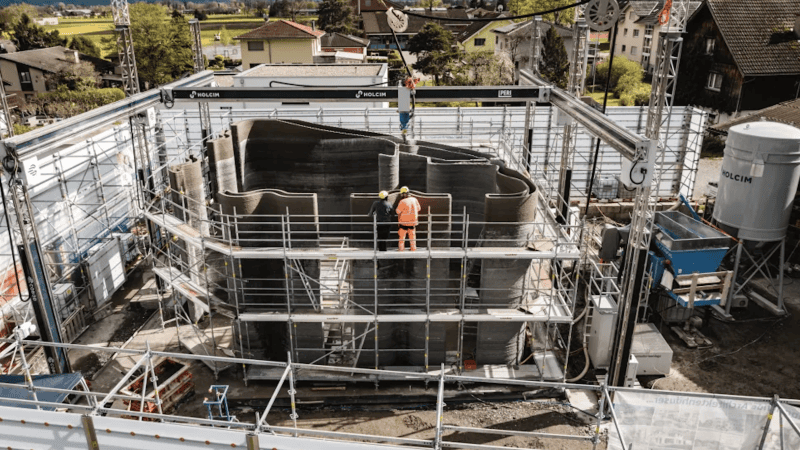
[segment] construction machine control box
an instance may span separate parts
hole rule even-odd
[[[635,356],[638,361],[638,365],[637,376],[646,375],[668,375],[670,372],[670,368],[673,355],[673,351],[654,324],[650,323],[635,325],[631,354]]]

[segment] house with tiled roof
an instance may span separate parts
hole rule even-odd
[[[354,36],[334,32],[324,35],[321,39],[321,51],[326,54],[332,53],[344,56],[348,55],[357,60],[364,61],[367,55],[367,50],[370,40]]]
[[[762,121],[766,121],[782,123],[800,128],[800,99],[796,99],[777,104],[769,107],[725,122],[719,123],[708,128],[708,131],[720,135],[727,135],[729,129],[733,126],[741,124]]]
[[[531,40],[533,20],[522,22],[515,22],[492,30],[495,42],[494,51],[496,55],[505,57],[514,64],[515,68],[530,69],[532,50]],[[556,31],[563,41],[568,57],[572,59],[573,47],[573,31],[570,27],[545,21],[540,22],[542,36],[546,34],[551,27],[555,27]],[[594,45],[590,49],[589,59],[593,61],[596,54]]]
[[[255,29],[234,38],[240,41],[243,68],[248,69],[261,64],[294,63],[309,64],[314,63],[315,58],[322,52],[320,39],[326,32],[287,20],[270,21]]]
[[[48,76],[63,71],[68,71],[74,66],[82,62],[87,62],[93,65],[95,70],[101,75],[101,81],[110,85],[115,84],[111,81],[116,79],[113,74],[114,66],[112,62],[80,53],[74,50],[59,46],[0,54],[0,75],[3,80],[7,94],[13,94],[14,103],[31,100],[36,94],[47,92],[55,88],[48,80]]]
[[[799,97],[800,85],[800,0],[759,0],[756,5],[752,1],[736,0],[707,0],[690,18],[686,29],[677,83],[676,103],[695,105],[712,112],[711,124]]]
[[[620,17],[618,21],[618,32],[615,49],[615,55],[623,56],[632,61],[639,63],[646,72],[651,74],[654,69],[655,58],[661,27],[658,20],[660,12],[664,9],[665,0],[649,1],[632,0],[620,5],[621,9]],[[701,2],[689,2],[689,15],[700,7]]]
[[[487,51],[494,53],[496,40],[492,30],[506,26],[513,22],[510,20],[497,20],[492,22],[480,21],[472,22],[463,30],[456,35],[456,41],[463,50],[468,53],[472,52]],[[495,13],[490,13],[482,18],[499,18],[510,15],[499,11]]]

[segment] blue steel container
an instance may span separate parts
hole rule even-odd
[[[715,229],[677,211],[665,211],[656,213],[653,231],[657,248],[670,262],[671,271],[676,275],[715,272],[732,244],[732,239]]]

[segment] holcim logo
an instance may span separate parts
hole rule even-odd
[[[360,98],[386,98],[387,94],[387,93],[383,91],[374,92],[366,91],[367,92],[363,91],[360,90],[356,93],[355,98],[359,99]]]
[[[731,180],[744,183],[748,183],[752,184],[752,177],[748,177],[743,175],[735,174],[732,173],[723,169],[722,172],[722,176]]]
[[[190,95],[190,99],[199,98],[219,98],[221,93],[217,92],[200,92],[192,91]]]

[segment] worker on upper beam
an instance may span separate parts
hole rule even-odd
[[[418,224],[418,213],[422,209],[417,199],[410,195],[408,187],[404,186],[400,190],[401,200],[397,208],[398,220],[399,223],[398,232],[399,239],[398,246],[399,251],[404,251],[405,245],[405,237],[408,236],[411,251],[416,251],[416,241],[415,228]]]
[[[388,200],[388,191],[381,191],[379,194],[379,200],[375,201],[372,205],[368,214],[369,218],[374,216],[377,223],[377,229],[378,249],[381,251],[386,251],[388,238],[391,231],[391,225],[394,213],[392,204]]]

